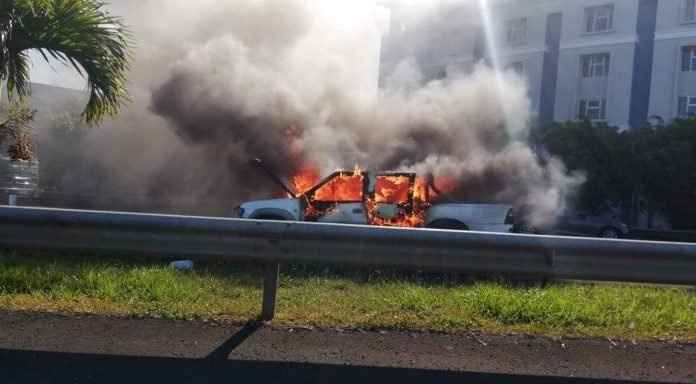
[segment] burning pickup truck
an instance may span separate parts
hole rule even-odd
[[[420,178],[415,173],[392,172],[365,172],[358,169],[351,171],[336,171],[305,191],[299,193],[284,179],[269,169],[259,160],[253,160],[252,164],[257,166],[283,187],[290,198],[254,201],[246,202],[235,209],[235,213],[238,218],[266,220],[281,220],[400,227],[469,230],[492,232],[510,232],[513,222],[511,206],[502,204],[455,203],[438,203],[430,200],[431,193],[443,196],[431,180]]]

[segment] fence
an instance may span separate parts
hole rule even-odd
[[[386,267],[405,270],[422,270],[452,273],[478,273],[511,276],[663,284],[696,285],[696,244],[535,236],[420,229],[402,229],[377,227],[178,216],[34,208],[0,207],[0,248],[103,252],[160,257],[248,261],[266,265],[262,317],[270,320],[274,315],[280,263],[290,263],[352,267]]]

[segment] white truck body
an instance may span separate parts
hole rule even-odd
[[[463,223],[469,230],[485,232],[502,232],[506,233],[511,231],[512,225],[505,222],[509,223],[508,216],[512,207],[510,205],[498,204],[460,203],[448,203],[446,204],[434,204],[427,210],[425,222],[425,228],[439,220],[451,220]]]
[[[511,206],[502,204],[452,203],[450,204],[434,204],[427,210],[424,227],[429,227],[438,221],[447,220],[459,222],[465,225],[467,229],[474,231],[489,232],[510,232],[512,225],[505,222]],[[243,204],[238,208],[238,217],[248,219],[280,219],[292,221],[304,221],[300,198],[251,201]],[[369,224],[367,216],[361,203],[339,203],[334,210],[319,218],[315,221],[323,223],[332,223],[365,225]]]

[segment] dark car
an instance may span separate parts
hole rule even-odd
[[[551,223],[539,226],[532,226],[529,220],[530,212],[527,207],[520,207],[515,210],[515,223],[512,231],[516,233],[539,234],[609,238],[622,238],[628,235],[629,229],[627,225],[619,220],[617,216],[611,213],[599,214],[592,214],[582,210],[572,209],[567,209]]]

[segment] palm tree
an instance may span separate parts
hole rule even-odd
[[[0,81],[6,81],[9,95],[14,92],[22,99],[30,93],[29,84],[30,61],[28,51],[37,49],[47,61],[51,57],[67,65],[71,66],[86,78],[89,99],[82,115],[85,121],[90,124],[98,123],[107,115],[112,117],[116,115],[121,105],[128,101],[125,76],[131,59],[130,49],[132,37],[120,18],[112,16],[102,8],[104,4],[93,0],[0,0]]]

